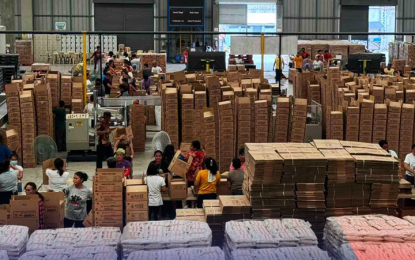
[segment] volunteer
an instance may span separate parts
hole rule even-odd
[[[144,64],[143,72],[143,76],[146,75],[149,77],[151,76],[151,69],[150,71],[149,66],[146,62],[146,64]]]
[[[295,64],[295,68],[296,68],[298,72],[302,72],[302,66],[303,58],[301,52],[298,52],[296,58],[295,56],[293,60]]]
[[[328,50],[326,50],[324,56],[324,60],[325,62],[329,62],[330,63],[331,58],[332,60],[332,55],[330,54]]]
[[[4,162],[2,161],[9,159],[10,156],[12,152],[11,151],[8,147],[8,146],[3,144],[4,141],[2,136],[0,134],[0,162]]]
[[[39,220],[38,229],[44,229],[44,199],[43,195],[38,192],[36,184],[32,182],[28,182],[25,186],[24,188],[26,195],[37,195],[38,197],[39,215]]]
[[[279,82],[281,80],[282,74],[282,69],[284,68],[285,64],[284,59],[278,55],[277,56],[274,62],[273,69],[275,69],[276,75],[276,82]],[[281,64],[281,69],[280,66],[280,62]]]
[[[145,90],[148,96],[149,94],[150,96],[150,86],[154,85],[153,84],[151,77],[150,77],[146,74],[143,75],[142,86],[142,90]]]
[[[122,80],[122,84],[119,85],[119,90],[120,92],[116,98],[118,98],[122,96],[126,97],[127,96],[131,96],[133,92],[137,91],[132,84],[128,83],[128,79],[127,78],[123,78]]]
[[[189,49],[190,48],[186,47],[184,52],[183,53],[183,60],[185,65],[186,65],[185,69],[187,72],[188,68],[188,63]]]
[[[117,160],[117,168],[120,168],[125,170],[127,169],[131,169],[131,163],[127,160],[125,158],[125,150],[121,148],[120,148],[116,150],[115,156]]]
[[[123,69],[121,75],[119,82],[122,83],[124,79],[127,79],[129,84],[132,84],[134,80],[132,72],[127,71],[129,70]]]
[[[243,147],[242,146],[239,150],[239,155],[238,157],[241,163],[240,169],[243,170],[245,170],[245,148]],[[230,167],[230,171],[234,170],[233,163],[231,163]]]
[[[83,113],[88,113],[90,117],[91,121],[91,127],[94,127],[95,124],[94,123],[92,120],[93,120],[94,112],[95,112],[94,103],[94,95],[91,95],[89,99],[90,102],[86,105],[83,111]],[[97,104],[97,108],[100,108],[100,106],[101,105]]]
[[[300,52],[301,50],[301,54],[304,60],[307,56],[307,55],[310,56],[310,55],[306,50],[305,48],[301,48]]]
[[[70,228],[74,226],[75,228],[84,227],[83,222],[87,215],[87,201],[92,199],[92,193],[90,189],[83,185],[84,182],[88,180],[88,175],[83,172],[75,172],[73,179],[73,184],[64,190],[65,196],[67,197],[67,201],[65,211],[64,228]]]
[[[406,174],[405,179],[413,185],[414,185],[415,164],[415,144],[413,144],[412,147],[412,152],[406,155],[404,162],[404,167],[406,171]]]
[[[98,97],[103,97],[101,98],[105,97],[105,87],[104,87],[102,82],[101,79],[96,79],[95,82],[95,90],[97,90],[97,93]]]
[[[67,182],[69,178],[69,173],[65,171],[64,170],[64,161],[60,158],[58,158],[54,160],[54,169],[46,169],[46,172],[45,172],[49,179],[49,185],[50,191],[58,192],[62,192],[63,190],[67,188]]]
[[[205,152],[201,149],[201,145],[199,141],[193,141],[191,144],[190,150],[187,155],[187,161],[191,156],[193,159],[189,168],[187,172],[188,186],[190,187],[194,185],[195,178],[196,173],[201,169],[202,169],[203,163],[205,156]]]
[[[23,179],[23,174],[24,170],[22,166],[18,165],[18,154],[16,152],[12,152],[10,156],[10,161],[11,165],[12,165],[18,169],[19,173],[18,179],[21,180]]]
[[[124,64],[123,66],[125,70],[129,73],[131,73],[133,70],[132,66],[129,60],[125,59],[124,60]]]
[[[241,160],[238,158],[234,158],[232,162],[234,169],[235,170],[231,170],[227,178],[227,185],[228,189],[231,189],[232,195],[243,195],[242,188],[244,180],[244,177],[245,171],[241,169]]]
[[[100,46],[98,46],[97,45],[96,50],[89,59],[94,58],[94,69],[95,71],[98,63],[98,62],[101,58],[101,53]]]
[[[105,61],[106,63],[113,59],[114,54],[111,50],[108,55],[105,59]]]
[[[322,72],[324,68],[324,64],[322,58],[323,60],[322,56],[318,55],[317,55],[316,59],[313,63],[314,71],[318,72]]]
[[[127,52],[124,52],[123,57],[124,55],[124,60],[128,60],[129,61],[130,60]]]
[[[392,150],[389,150],[388,146],[388,142],[386,140],[383,140],[379,141],[379,144],[381,148],[382,148],[390,154],[392,158],[394,158],[398,159],[398,156],[396,152]]]
[[[138,56],[134,53],[132,54],[132,58],[131,62],[130,62],[134,71],[141,71],[141,59],[136,57]]]
[[[108,73],[112,74],[110,75],[112,76],[116,74],[115,70],[116,66],[114,65],[114,61],[112,60],[110,60],[106,65],[103,71],[103,74],[106,75]]]
[[[100,121],[97,128],[97,134],[99,138],[97,149],[97,160],[96,167],[98,168],[102,168],[102,161],[107,159],[108,158],[113,156],[113,151],[111,146],[111,142],[109,136],[111,132],[110,128],[109,128],[111,120],[111,113],[107,111],[106,111]]]
[[[59,152],[66,151],[66,114],[65,103],[62,99],[59,102],[59,108],[56,108],[52,110],[53,114],[55,114],[55,131],[56,141],[57,147]]]
[[[132,162],[132,160],[134,157],[134,152],[133,143],[131,139],[130,141],[126,135],[122,135],[115,141],[114,146],[114,153],[120,148],[124,149],[125,151],[125,159],[130,162]]]
[[[302,63],[302,70],[305,71],[312,71],[313,69],[313,63],[311,59],[310,60],[310,55],[306,55],[305,58]]]
[[[164,178],[168,175],[165,175],[169,172],[168,169],[168,165],[163,160],[163,152],[159,150],[156,150],[154,153],[154,160],[149,163],[151,164],[155,164],[157,167],[158,175]]]
[[[155,75],[159,74],[163,72],[161,68],[161,67],[158,66],[156,61],[155,60],[152,64],[152,66],[151,73]]]
[[[12,165],[11,165],[9,160],[4,160],[4,161],[0,163],[0,205],[3,204],[9,204],[12,195],[17,195],[18,191],[18,181],[19,171]]]
[[[113,169],[117,168],[117,159],[113,157],[111,157],[106,160],[107,164],[107,166],[109,169]]]
[[[392,68],[392,64],[389,63],[387,67],[387,68],[384,69],[384,73],[390,76],[394,76],[394,74],[395,70]]]
[[[105,97],[109,97],[111,93],[111,89],[113,88],[112,85],[111,74],[107,72],[105,75],[105,79],[104,77],[103,83],[105,90]]]
[[[162,196],[161,191],[166,192],[166,186],[164,178],[159,176],[159,169],[157,165],[153,163],[150,163],[147,170],[147,177],[144,178],[144,181],[148,188],[148,192],[149,220],[155,220],[155,221],[159,220],[159,216],[160,208],[163,204]]]
[[[204,160],[203,170],[199,171],[196,178],[195,186],[198,191],[197,202],[197,208],[203,208],[203,200],[215,200],[217,196],[217,188],[220,183],[220,175],[218,169],[217,162],[212,158],[209,157]]]
[[[323,58],[321,59],[324,63],[324,55],[322,50],[318,50],[318,54],[315,56],[315,60],[319,60],[318,57],[319,57]]]
[[[170,144],[165,147],[163,155],[163,162],[168,166],[169,166],[175,155],[175,150],[173,145]]]

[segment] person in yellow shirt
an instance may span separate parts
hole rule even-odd
[[[281,56],[281,59],[280,56],[277,56],[274,62],[273,68],[275,69],[276,75],[276,82],[279,82],[281,80],[282,74],[282,69],[284,68],[285,64],[284,60]],[[280,62],[281,64],[281,69],[280,66]]]
[[[301,52],[298,52],[296,57],[292,60],[295,62],[295,68],[300,72],[302,72],[302,66],[303,58]]]
[[[215,200],[217,196],[217,188],[220,183],[220,176],[216,162],[213,158],[209,157],[204,160],[203,170],[199,171],[196,178],[194,185],[198,191],[197,202],[197,208],[203,208],[203,200]]]
[[[394,76],[394,74],[395,70],[392,68],[392,64],[389,63],[387,67],[387,68],[384,69],[384,73],[390,76]]]

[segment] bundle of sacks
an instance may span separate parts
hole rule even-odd
[[[12,260],[16,260],[24,253],[26,249],[26,245],[29,238],[29,228],[24,226],[5,225],[5,226],[0,227],[0,250],[7,251],[8,259]]]
[[[161,260],[159,259],[174,260],[192,259],[203,260],[226,260],[223,251],[218,247],[207,247],[205,248],[181,248],[164,250],[150,251],[137,251],[130,254],[129,255],[127,260],[140,260],[144,259],[149,260]]]
[[[89,247],[77,248],[55,249],[47,249],[31,251],[26,253],[18,259],[20,260],[50,260],[54,259],[59,260],[117,260],[118,256],[116,251],[113,247],[103,246],[97,247]]]

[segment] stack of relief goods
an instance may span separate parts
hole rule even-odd
[[[375,104],[374,116],[373,133],[372,143],[379,143],[380,140],[385,140],[386,138],[387,122],[388,113],[388,109],[386,104]]]
[[[52,257],[55,259],[80,259],[103,260],[117,260],[118,258],[117,250],[113,248],[106,246],[95,246],[97,247],[92,247],[74,248],[70,247],[57,249],[42,249],[25,253],[18,260],[46,260]]]
[[[164,249],[183,248],[193,248],[210,247],[212,242],[212,232],[207,223],[190,221],[173,220],[175,221],[132,222],[128,223],[124,228],[121,240],[122,254],[122,259],[126,260],[132,252],[143,250],[159,252]]]
[[[126,223],[138,221],[148,221],[148,194],[147,196],[148,190],[147,185],[144,185],[142,179],[134,179],[132,180],[124,180],[125,192],[125,215]]]
[[[382,215],[364,215],[362,216],[351,216],[331,217],[327,218],[327,221],[324,233],[325,233],[324,243],[325,247],[335,259],[372,259],[374,255],[377,259],[391,259],[391,255],[385,255],[386,252],[392,253],[393,256],[399,254],[399,259],[410,259],[414,257],[411,252],[411,258],[408,258],[406,251],[410,250],[415,236],[415,226],[409,222],[405,220],[390,216]],[[374,253],[369,257],[366,253],[370,252]],[[363,249],[369,252],[360,252]],[[401,249],[400,245],[404,245],[404,248]],[[398,250],[392,250],[391,248]]]
[[[94,198],[93,213],[95,226],[106,227],[116,227],[123,228],[123,187],[124,169],[97,169],[94,178],[94,187],[93,185]]]
[[[23,163],[23,168],[35,168],[37,164],[33,144],[34,140],[37,135],[37,131],[34,95],[33,91],[23,91],[20,97],[20,104],[22,123],[22,141]]]
[[[343,140],[343,112],[339,111],[332,111],[330,117],[330,127],[331,125],[330,134],[330,139]]]
[[[241,222],[233,221],[226,223],[226,229],[224,251],[227,258],[233,260],[242,259],[247,254],[248,259],[257,259],[258,255],[262,259],[273,259],[272,255],[279,256],[275,259],[284,259],[290,256],[295,257],[292,259],[309,259],[311,254],[321,259],[329,259],[327,253],[321,250],[317,246],[317,238],[307,222],[297,219],[291,219],[271,219],[263,221],[245,221]]]
[[[251,203],[253,213],[252,218],[256,219],[271,218],[278,218],[281,213],[281,208],[295,208],[294,191],[294,184],[280,184],[280,181],[282,173],[283,159],[272,149],[266,150],[258,150],[253,147],[258,145],[254,144],[246,144],[245,147],[246,153],[245,178],[243,187],[244,191]]]
[[[60,93],[60,88],[61,84],[60,77],[61,76],[59,72],[57,71],[48,71],[47,75],[46,76],[46,83],[50,83],[50,87],[52,98],[52,104],[53,108],[57,108],[59,107]]]
[[[231,101],[222,101],[224,102],[219,102],[218,106],[220,118],[219,116],[219,138],[220,142],[219,151],[219,171],[224,172],[228,170],[234,156],[235,151],[234,136],[235,138],[234,123],[234,114],[233,116],[234,110]]]
[[[389,149],[395,151],[399,151],[399,146],[400,128],[400,124],[402,108],[402,104],[399,102],[390,102],[389,107],[388,114],[387,131],[387,135],[386,140],[388,141],[388,145]]]
[[[321,90],[320,83],[316,80],[310,80],[312,81],[308,81],[308,85],[309,97],[310,98],[314,101],[320,104],[321,104]]]
[[[181,130],[182,136],[182,142],[190,143],[195,140],[193,135],[194,133],[195,122],[194,121],[195,117],[194,100],[194,95],[192,94],[183,94],[182,97],[181,104],[182,132]]]
[[[83,82],[79,82],[78,80],[79,79],[75,77],[73,78],[72,89],[72,110],[76,113],[82,113],[83,111],[83,106],[82,108],[84,97]],[[81,104],[81,106],[77,105],[80,104]]]
[[[362,142],[372,143],[373,124],[374,106],[374,102],[371,100],[363,99],[361,106],[360,122],[359,141]]]
[[[38,230],[33,233],[27,243],[26,252],[36,252],[39,250],[64,249],[71,249],[74,251],[81,248],[96,247],[100,247],[105,246],[117,251],[117,253],[120,245],[121,232],[119,228],[111,227],[93,227],[89,228],[70,228],[60,229]]]
[[[0,228],[0,250],[6,251],[8,256],[9,257],[5,259],[15,260],[19,259],[19,258],[26,250],[26,245],[29,238],[29,228],[24,226],[5,225]]]
[[[291,105],[290,98],[284,98],[278,97],[277,101],[276,124],[275,138],[274,141],[277,142],[287,142],[288,140],[289,129],[291,112],[290,109]]]
[[[203,143],[205,148],[206,156],[214,158],[215,160],[217,159],[216,148],[216,126],[215,115],[214,111],[209,110],[204,112],[203,113],[203,121],[204,131],[201,132],[204,133]]]
[[[47,135],[53,138],[54,134],[53,116],[52,109],[52,104],[51,93],[49,84],[39,84],[35,86],[36,98],[36,108],[37,120],[38,124],[37,125],[38,135]]]
[[[291,137],[290,141],[292,142],[299,143],[304,143],[307,114],[307,99],[300,99],[296,98],[294,102],[294,107],[291,131]]]
[[[132,131],[133,137],[133,143],[134,151],[138,152],[142,152],[145,150],[146,132],[146,127],[145,106],[143,105],[135,104],[131,106],[130,107],[130,123]],[[173,133],[170,137],[173,144],[174,137]],[[175,121],[176,125],[179,122]],[[177,120],[177,115],[176,114],[176,118]]]
[[[201,129],[205,129],[204,122],[204,110],[207,106],[207,100],[206,91],[195,91],[194,93],[195,105],[195,117],[194,122],[195,126],[193,130],[194,130],[194,140],[198,140],[202,143],[202,147],[205,147],[205,142],[203,130],[202,132]]]
[[[8,113],[8,125],[12,127],[17,132],[17,136],[13,138],[15,138],[14,142],[9,144],[9,141],[7,144],[11,151],[16,151],[21,145],[21,131],[22,123],[21,118],[20,97],[19,99],[20,89],[18,84],[7,84],[6,87],[7,115]],[[22,158],[20,150],[19,154],[19,158]]]
[[[252,134],[251,127],[252,117],[254,117],[255,116],[251,114],[252,111],[253,103],[251,103],[251,99],[248,97],[237,98],[237,110],[234,111],[237,113],[237,121],[236,119],[237,127],[237,146],[235,147],[243,147],[246,143],[250,143],[251,141],[251,132]],[[228,110],[224,110],[224,112],[230,111]]]
[[[209,247],[205,248],[183,248],[171,249],[156,251],[137,251],[130,254],[127,260],[135,260],[144,259],[149,260],[168,259],[172,259],[173,257],[177,259],[187,259],[212,260],[225,260],[225,256],[222,250],[218,247]]]
[[[414,104],[410,103],[412,104],[403,104],[402,107],[400,132],[399,153],[399,158],[405,158],[406,155],[412,152],[413,139],[414,135],[414,118],[415,108]]]
[[[209,226],[212,231],[212,246],[217,246],[222,247],[223,243],[224,235],[224,223],[226,223],[225,219],[222,213],[219,200],[204,200],[203,203],[204,216],[204,220]]]
[[[220,195],[219,198],[219,202],[220,208],[222,212],[223,217],[226,222],[234,220],[238,220],[249,219],[251,218],[251,206],[246,196],[245,195],[237,196],[232,196]]]
[[[360,108],[356,106],[348,106],[347,108],[346,127],[346,139],[344,140],[351,141],[359,141],[359,133],[360,113]]]
[[[61,78],[61,86],[60,95],[61,93],[60,99],[65,102],[65,107],[67,107],[71,108],[72,96],[72,76],[68,75],[62,75]]]
[[[268,141],[269,119],[268,101],[266,100],[257,100],[259,101],[255,101],[255,107],[254,105],[255,111],[255,143],[267,143]]]
[[[176,88],[166,88],[163,92],[162,102],[163,100],[162,109],[162,129],[169,134],[171,140],[171,144],[175,147],[179,147],[179,131],[178,116],[179,112],[178,107],[178,97]]]

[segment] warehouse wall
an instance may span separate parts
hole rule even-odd
[[[415,0],[398,0],[398,5],[396,11],[396,20],[397,32],[415,32]],[[402,37],[397,37],[398,41],[402,39]]]
[[[283,18],[283,27],[282,25],[283,32],[339,32],[340,8],[340,0],[283,0],[283,10],[282,14]],[[332,36],[324,36],[316,37],[311,35],[309,36],[303,36],[299,39],[332,39]]]

